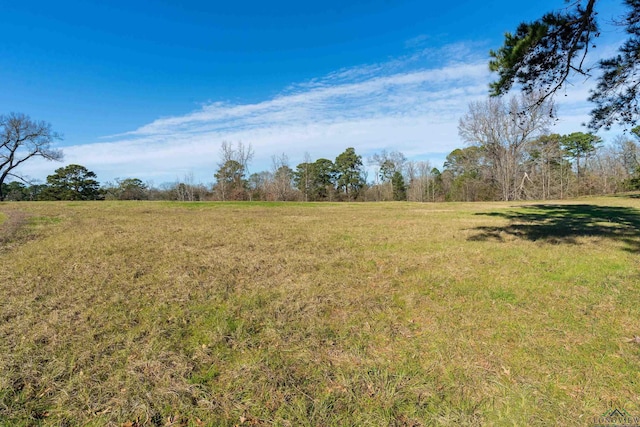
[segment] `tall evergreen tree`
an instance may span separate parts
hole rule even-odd
[[[96,174],[82,165],[72,164],[62,168],[56,169],[54,174],[47,176],[47,188],[40,194],[39,198],[43,200],[98,200],[101,196],[98,182],[96,179]]]
[[[214,175],[216,179],[216,188],[221,200],[244,200],[248,186],[248,182],[245,178],[245,168],[241,163],[235,160],[227,160],[218,170]]]
[[[334,163],[336,175],[336,182],[338,190],[344,194],[346,199],[350,201],[356,199],[360,190],[364,185],[364,180],[362,176],[363,166],[362,157],[357,155],[354,148],[349,147],[337,157]]]
[[[306,162],[299,164],[293,174],[293,180],[296,187],[301,193],[305,201],[317,201],[329,198],[334,190],[334,165],[332,161],[328,159],[321,158],[313,162]]]
[[[561,10],[548,13],[533,22],[520,24],[515,33],[506,33],[503,47],[491,52],[490,69],[498,73],[498,79],[490,85],[492,95],[502,95],[509,91],[514,83],[520,83],[526,93],[541,92],[543,100],[552,95],[565,85],[571,75],[579,75],[581,79],[596,72],[588,65],[587,54],[596,47],[595,40],[600,34],[597,6],[605,3],[600,0],[577,0]],[[640,0],[622,0],[628,9],[619,22],[629,37],[619,48],[618,54],[611,58],[600,61],[597,67],[600,71],[597,87],[593,90],[589,99],[595,103],[589,127],[594,130],[617,123],[635,125],[640,117],[639,101],[640,75]]]
[[[598,144],[602,143],[602,138],[591,133],[575,132],[561,137],[561,143],[563,148],[569,157],[575,160],[576,164],[576,173],[579,181],[581,175],[581,167],[580,160],[586,158],[596,150]]]
[[[407,201],[407,195],[405,182],[402,173],[399,171],[395,171],[391,179],[393,190],[393,196],[394,200],[399,201]]]

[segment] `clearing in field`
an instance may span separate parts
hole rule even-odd
[[[69,203],[4,203],[0,211],[0,425],[226,426],[470,425],[588,425],[594,417],[615,410],[640,417],[640,291],[640,199],[621,197],[541,204],[505,203],[465,204],[301,204],[105,202]]]

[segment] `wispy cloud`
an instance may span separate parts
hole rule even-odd
[[[222,141],[241,141],[252,146],[256,154],[251,169],[255,171],[267,169],[272,155],[286,152],[294,168],[307,151],[313,158],[334,158],[348,147],[355,147],[359,154],[366,156],[382,149],[400,150],[410,158],[431,159],[436,167],[451,150],[461,145],[457,132],[458,121],[471,101],[485,98],[491,77],[487,67],[486,49],[470,44],[456,44],[439,50],[425,49],[382,63],[340,70],[311,81],[293,84],[276,97],[253,104],[236,104],[224,102],[213,102],[185,115],[158,119],[128,133],[109,137],[102,142],[65,147],[66,162],[83,164],[97,173],[102,181],[123,177],[136,177],[157,183],[174,180],[190,173],[200,182],[212,182]],[[583,104],[567,104],[569,121],[585,121]],[[43,177],[52,172],[51,164],[32,163],[30,175]]]

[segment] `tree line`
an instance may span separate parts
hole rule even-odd
[[[59,168],[42,184],[29,185],[19,181],[1,183],[5,200],[162,200],[193,201],[217,200],[222,201],[414,201],[418,202],[562,199],[585,195],[611,194],[624,191],[640,190],[640,126],[607,145],[598,137],[589,133],[575,132],[564,135],[552,133],[541,134],[519,147],[504,147],[500,150],[490,141],[454,149],[447,157],[441,170],[426,161],[410,161],[399,151],[382,151],[364,159],[351,146],[332,160],[324,158],[312,159],[307,155],[303,162],[292,168],[285,153],[272,158],[271,170],[247,173],[252,154],[251,145],[223,143],[221,159],[214,174],[215,182],[212,186],[196,183],[190,175],[158,187],[136,178],[124,178],[100,185],[95,173],[80,165],[73,164]],[[461,119],[461,128],[469,124]]]

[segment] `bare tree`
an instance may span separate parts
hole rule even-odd
[[[193,172],[189,172],[191,173],[185,174],[183,181],[177,180],[175,185],[177,198],[178,201],[195,201],[195,189]]]
[[[392,178],[397,171],[401,173],[407,160],[405,155],[398,151],[387,152],[385,149],[378,153],[374,153],[367,161],[368,165],[376,167],[374,179],[375,196],[377,201],[382,200],[393,200],[393,193]]]
[[[409,161],[406,165],[406,175],[407,173],[409,187],[407,192],[408,200],[418,202],[435,201],[435,188],[434,177],[431,165],[428,161]]]
[[[302,169],[298,171],[302,173],[302,182],[299,183],[298,187],[302,187],[303,191],[304,199],[305,202],[309,201],[309,190],[311,186],[311,175],[309,170],[312,165],[312,160],[310,155],[307,151],[304,154],[304,162],[301,164],[303,168],[297,167]]]
[[[625,189],[625,181],[631,176],[626,169],[624,163],[620,157],[620,155],[615,146],[600,146],[596,151],[592,157],[586,162],[590,168],[593,191],[598,194],[611,194]],[[620,136],[616,142],[621,140]]]
[[[293,171],[290,167],[288,157],[285,153],[278,156],[272,156],[272,175],[273,179],[272,182],[273,191],[272,191],[274,200],[281,201],[293,200],[295,197],[295,192],[293,188]]]
[[[543,135],[530,142],[527,148],[527,160],[525,165],[533,187],[527,194],[528,198],[542,199],[544,200],[552,198],[562,198],[563,192],[563,187],[569,179],[562,175],[569,173],[570,169],[568,160],[564,159],[565,154],[561,145],[562,136],[558,134],[550,134],[548,135]]]
[[[640,166],[640,144],[627,136],[628,135],[619,135],[614,139],[613,144],[616,149],[617,154],[624,169],[629,176],[636,174]]]
[[[552,119],[553,106],[551,100],[543,101],[536,100],[535,95],[523,95],[519,97],[513,97],[507,102],[499,98],[490,98],[483,102],[474,102],[469,105],[469,112],[460,120],[458,128],[460,136],[469,144],[482,147],[486,152],[493,169],[494,178],[498,185],[503,200],[512,200],[520,198],[521,183],[524,177],[521,160],[525,147],[535,138],[545,133]]]
[[[227,141],[223,141],[221,145],[220,154],[221,159],[218,165],[218,171],[215,175],[217,183],[216,188],[219,198],[224,201],[229,199],[232,194],[236,198],[241,198],[240,193],[244,192],[242,185],[248,173],[248,165],[254,154],[251,144],[245,146],[242,142],[238,142],[235,147]]]
[[[242,165],[247,174],[249,170],[248,168],[249,164],[253,158],[254,154],[254,151],[250,143],[245,146],[240,140],[236,147],[236,153],[238,162]]]
[[[15,178],[27,182],[25,178],[15,172],[16,168],[31,158],[40,157],[50,160],[60,161],[63,157],[62,151],[50,148],[52,141],[61,139],[61,135],[53,131],[49,123],[42,121],[32,121],[29,116],[19,113],[11,113],[7,115],[0,115],[0,201],[4,200],[5,196],[2,192],[2,185],[8,177]]]

